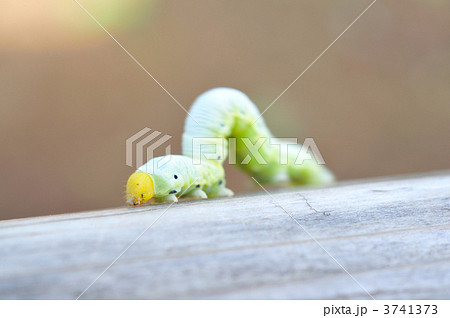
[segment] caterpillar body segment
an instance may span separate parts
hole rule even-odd
[[[189,157],[203,157],[207,154],[217,152],[217,149],[221,149],[221,155],[210,159],[218,161],[222,164],[228,155],[229,147],[229,137],[236,141],[235,150],[236,165],[254,177],[262,183],[301,185],[307,184],[318,185],[330,183],[334,180],[333,174],[324,166],[310,160],[305,161],[301,164],[297,164],[296,161],[301,145],[289,145],[288,159],[286,163],[280,163],[282,147],[278,144],[271,144],[270,139],[274,137],[267,127],[256,105],[243,93],[235,89],[227,88],[215,88],[204,93],[195,100],[190,110],[190,115],[186,118],[182,140],[182,154]],[[251,145],[259,145],[257,158],[248,150]],[[202,143],[202,138],[209,138],[207,142]]]
[[[221,165],[214,161],[208,162],[196,163],[189,157],[178,155],[171,155],[154,158],[139,168],[129,178],[127,184],[126,199],[128,204],[134,206],[139,205],[153,198],[155,203],[177,202],[179,197],[191,197],[197,199],[206,199],[209,197],[233,196],[233,192],[225,187],[224,169]]]

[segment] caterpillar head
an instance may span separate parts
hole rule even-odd
[[[127,204],[134,206],[139,205],[151,199],[155,194],[153,181],[150,175],[144,172],[138,170],[132,174],[129,178],[127,183],[126,196],[126,200]]]

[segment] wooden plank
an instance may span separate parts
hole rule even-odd
[[[264,193],[225,199],[179,203],[167,209],[168,205],[117,209],[0,222],[0,299],[75,299],[151,224],[164,214],[81,298],[135,298],[152,299],[169,298],[270,299],[299,298],[303,299],[370,298],[361,286],[377,299],[402,298],[450,298],[450,172],[432,175],[352,182],[321,189],[296,188],[273,191],[273,198]],[[332,259],[330,254],[359,282],[360,286]],[[277,205],[281,206],[299,222],[302,228]]]

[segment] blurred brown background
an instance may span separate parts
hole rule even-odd
[[[146,126],[170,135],[173,153],[179,153],[185,114],[167,94],[72,0],[2,0],[0,6],[0,219],[52,214],[120,206],[124,204],[124,184],[134,169],[125,165],[125,140]],[[449,102],[450,72],[449,1],[441,0],[379,0],[280,98],[264,116],[274,135],[282,137],[314,138],[327,163],[340,179],[346,179],[427,171],[450,168],[450,111]],[[237,1],[79,0],[156,79],[187,108],[200,93],[212,87],[225,86],[241,89],[264,110],[372,1],[341,0],[315,1]],[[254,190],[253,185],[247,177],[233,168],[228,168],[228,185],[237,192]]]

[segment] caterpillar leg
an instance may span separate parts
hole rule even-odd
[[[234,193],[231,189],[224,187],[220,187],[217,193],[218,198],[219,197],[230,197],[234,195]]]
[[[174,203],[178,202],[178,198],[174,195],[176,194],[169,194],[169,195],[162,197],[156,198],[155,196],[154,201],[156,203]]]
[[[203,199],[207,199],[208,197],[206,193],[201,189],[199,188],[197,188],[189,192],[184,196],[189,197],[191,197],[198,200]]]
[[[208,194],[209,197],[230,197],[234,195],[234,193],[231,189],[227,188],[224,186],[216,186],[215,188],[214,186]]]

